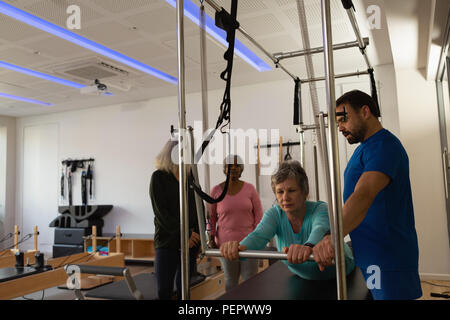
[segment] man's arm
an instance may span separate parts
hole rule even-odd
[[[382,172],[376,171],[363,172],[356,185],[354,191],[344,204],[343,211],[343,231],[345,236],[355,229],[363,220],[372,203],[379,192],[385,188],[390,183],[390,177]]]
[[[390,181],[390,177],[382,172],[376,171],[369,171],[363,173],[359,179],[352,194],[347,200],[343,208],[343,232],[345,236],[352,231],[362,222],[377,194],[387,186]],[[324,271],[325,266],[330,266],[335,255],[332,239],[330,235],[326,235],[313,249],[314,259],[318,263],[320,271]]]

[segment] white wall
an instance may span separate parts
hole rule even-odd
[[[5,161],[2,165],[6,165],[6,176],[2,176],[0,179],[5,179],[1,183],[5,184],[4,194],[2,193],[4,205],[3,215],[0,219],[3,224],[3,232],[6,234],[13,231],[15,220],[15,197],[16,175],[16,118],[0,116],[0,127],[2,127],[2,133],[6,135],[6,143],[2,147],[2,151],[6,151],[6,155],[2,154],[3,161]],[[11,239],[0,244],[0,248],[5,248],[10,246],[14,243]]]
[[[426,81],[418,70],[404,69],[397,71],[397,80],[400,132],[400,138],[409,156],[410,164],[410,173],[417,230],[419,241],[420,258],[419,265],[420,271],[423,275],[433,277],[450,277],[450,255],[444,189],[438,120],[436,92],[435,82],[431,81]]]

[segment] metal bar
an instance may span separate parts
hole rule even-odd
[[[266,56],[272,60],[276,67],[281,69],[287,74],[294,80],[299,79],[287,70],[284,66],[279,63],[279,61],[253,38],[241,27],[239,27],[238,30],[241,34],[245,37],[254,45],[263,52]],[[221,10],[221,7],[216,3],[212,0],[203,0],[211,6],[214,10],[219,11]]]
[[[372,65],[371,65],[366,52],[366,46],[359,29],[356,18],[352,9],[351,7],[350,9],[346,9],[349,19],[355,34],[359,45],[360,50],[364,58],[367,65],[368,69],[372,69]]]
[[[305,167],[305,146],[304,131],[301,129],[299,133],[300,135],[300,157],[301,165],[304,169]]]
[[[184,0],[177,0],[176,10],[177,28],[177,47],[178,69],[178,95],[179,117],[179,172],[180,214],[180,232],[181,246],[180,250],[181,258],[181,279],[182,295],[181,299],[185,300],[189,299],[189,272],[188,267],[189,253],[188,228],[189,224],[187,188],[186,167],[184,159],[185,155],[186,114],[185,107],[185,64],[184,41]]]
[[[340,171],[337,134],[336,119],[336,108],[333,53],[332,38],[330,0],[321,0],[322,16],[322,27],[324,50],[324,60],[326,79],[326,91],[328,110],[329,155],[331,160],[330,165],[330,172],[331,184],[335,187],[331,189],[332,193],[332,206],[330,211],[334,219],[335,232],[334,233],[334,240],[336,267],[337,295],[339,300],[347,300],[346,278],[345,265],[344,244],[342,222],[342,209]]]
[[[276,147],[280,147],[280,143],[276,144],[260,145],[259,147],[262,148],[267,148]],[[300,142],[288,142],[286,143],[282,143],[281,146],[290,146],[299,145],[302,143]],[[254,148],[259,148],[257,147],[259,146],[254,146]]]
[[[253,250],[247,250],[243,251],[239,251],[239,257],[242,258],[268,259],[288,260],[287,259],[287,254],[282,252],[273,251]],[[206,256],[221,257],[222,257],[222,254],[221,254],[219,249],[207,249],[205,253]],[[309,261],[314,261],[314,256],[311,254],[308,260]]]
[[[315,144],[313,147],[313,153],[314,171],[315,190],[315,200],[318,201],[319,199],[319,185],[318,170],[317,151],[317,147]]]
[[[436,81],[442,81],[444,76],[445,65],[446,59],[449,49],[450,41],[449,42],[450,32],[450,7],[449,10],[446,25],[445,33],[443,39],[443,44],[441,50],[438,66],[436,77]],[[450,79],[448,79],[448,80],[450,84]]]
[[[195,192],[195,198],[197,217],[199,229],[200,244],[201,253],[204,254],[207,247],[206,231],[205,220],[205,216],[204,212],[205,208],[202,200],[200,196]],[[188,128],[189,133],[191,150],[191,164],[192,162],[191,168],[194,179],[197,183],[199,181],[197,163],[194,162],[195,147],[194,144],[193,127]]]
[[[342,78],[355,76],[366,75],[370,73],[366,70],[367,71],[359,71],[351,73],[347,73],[343,74],[335,75],[334,78]],[[315,77],[317,78],[313,78],[302,80],[301,79],[301,83],[305,83],[319,81],[323,81],[327,79],[324,77]]]
[[[137,300],[144,300],[143,294],[138,290],[129,270],[130,269],[125,268],[125,270],[123,274],[126,283],[128,287],[130,292],[136,299]]]
[[[331,183],[330,168],[328,154],[328,147],[326,131],[327,126],[325,124],[325,114],[321,111],[318,116],[319,130],[322,148],[321,149],[321,157],[323,161],[323,167],[324,173],[327,198],[328,205],[331,205],[332,201],[332,191]],[[335,232],[334,221],[331,210],[330,212],[329,219],[332,238]]]
[[[323,47],[315,47],[317,48],[313,48],[304,50],[300,50],[288,52],[283,53],[283,52],[278,53],[274,53],[273,56],[278,60],[297,57],[309,54],[313,54],[322,53],[323,51]],[[359,42],[357,41],[353,41],[351,42],[347,42],[339,44],[333,45],[333,50],[338,50],[355,47],[359,47]],[[365,46],[369,45],[369,37],[364,37],[363,40]]]

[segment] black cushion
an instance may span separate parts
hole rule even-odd
[[[306,280],[292,273],[283,262],[279,261],[265,270],[237,286],[218,298],[218,300],[337,300],[337,289],[336,280]],[[360,270],[356,267],[347,277],[347,295],[349,300],[365,300],[371,297],[364,278]]]
[[[125,280],[123,280],[92,289],[85,294],[85,297],[90,298],[108,299],[117,300],[135,300],[135,298],[130,292]],[[142,273],[133,277],[133,279],[137,288],[142,294],[145,300],[157,300],[158,298],[156,277],[154,273]],[[191,277],[191,286],[192,286],[201,282],[205,279],[205,276],[198,274]]]

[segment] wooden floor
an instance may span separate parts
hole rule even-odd
[[[431,293],[445,293],[450,295],[450,281],[432,280],[422,280],[421,283],[423,294],[421,298],[418,300],[446,300],[450,301],[450,299],[443,298],[433,297],[430,296]]]

